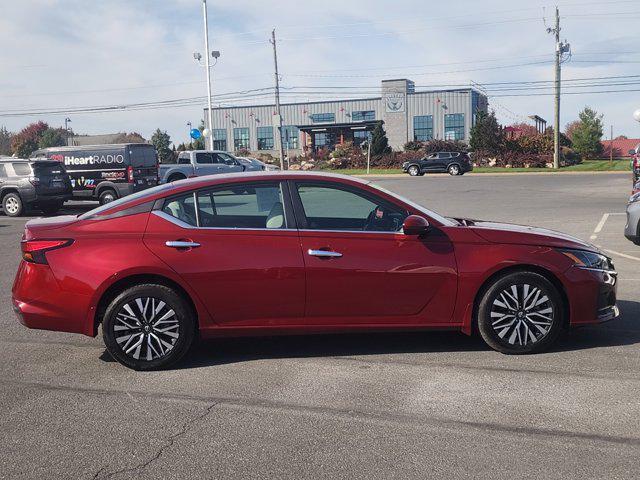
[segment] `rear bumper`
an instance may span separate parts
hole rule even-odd
[[[17,272],[12,291],[12,305],[19,322],[29,328],[76,333],[80,333],[93,336],[93,329],[91,325],[87,325],[87,314],[91,309],[90,305],[91,301],[90,297],[61,290],[49,266],[22,261]]]

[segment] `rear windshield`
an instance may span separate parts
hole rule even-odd
[[[155,167],[157,163],[156,149],[152,146],[142,145],[140,146],[131,146],[129,155],[130,159],[130,164],[135,168],[151,167]]]
[[[82,220],[102,213],[113,208],[129,202],[151,196],[157,193],[174,188],[172,184],[166,183],[147,189],[135,193],[121,198],[96,208],[78,216],[78,218]]]
[[[32,167],[36,176],[51,175],[63,174],[67,172],[64,167],[61,163],[55,161],[47,162],[42,161],[32,162]]]

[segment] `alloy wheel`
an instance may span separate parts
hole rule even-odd
[[[118,345],[125,354],[136,360],[152,361],[166,356],[173,350],[180,335],[180,322],[174,310],[162,300],[150,297],[141,297],[132,300],[124,304],[117,313],[113,327],[115,339]]]
[[[11,198],[6,199],[4,206],[5,209],[7,214],[11,215],[15,214],[19,211],[20,207],[19,201],[13,197],[9,197]]]
[[[411,166],[409,169],[409,174],[412,176],[417,176],[419,172],[418,167],[416,166]]]
[[[542,288],[524,283],[522,284],[514,284],[500,291],[493,301],[490,313],[492,328],[499,338],[511,345],[526,346],[538,342],[548,334],[554,322],[554,306],[549,296]]]
[[[458,175],[460,171],[459,167],[456,165],[452,165],[449,167],[449,171],[450,175],[455,176],[453,175]]]

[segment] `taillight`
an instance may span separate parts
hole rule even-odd
[[[40,185],[40,181],[39,177],[33,176],[29,176],[28,180],[32,185],[36,186]]]
[[[52,239],[50,240],[24,240],[21,242],[22,256],[25,261],[40,264],[47,264],[45,253],[49,251],[65,247],[72,244],[74,240],[68,239]]]
[[[130,164],[127,169],[127,174],[129,184],[134,182],[134,170],[132,166]]]

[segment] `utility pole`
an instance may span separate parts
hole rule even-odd
[[[212,104],[211,75],[209,61],[210,57],[208,33],[208,28],[207,7],[206,0],[202,0],[204,21],[205,52],[205,64],[207,84],[208,108],[208,119],[209,141],[210,141],[209,148],[213,150],[213,127]]]
[[[556,47],[555,56],[555,97],[554,132],[554,169],[558,169],[560,162],[560,107],[561,85],[561,72],[562,54],[570,51],[570,47],[568,43],[560,41],[560,33],[561,31],[559,9],[556,5],[555,12],[555,28],[547,28],[547,32],[555,35],[555,43]]]
[[[280,153],[280,158],[281,170],[285,170],[284,153],[284,147],[282,139],[282,120],[280,104],[279,79],[277,56],[277,50],[276,43],[275,30],[273,28],[271,42],[273,46],[274,63],[275,71],[275,95],[277,118],[277,140]]]
[[[613,162],[613,125],[611,125],[610,136],[610,164],[614,163]]]

